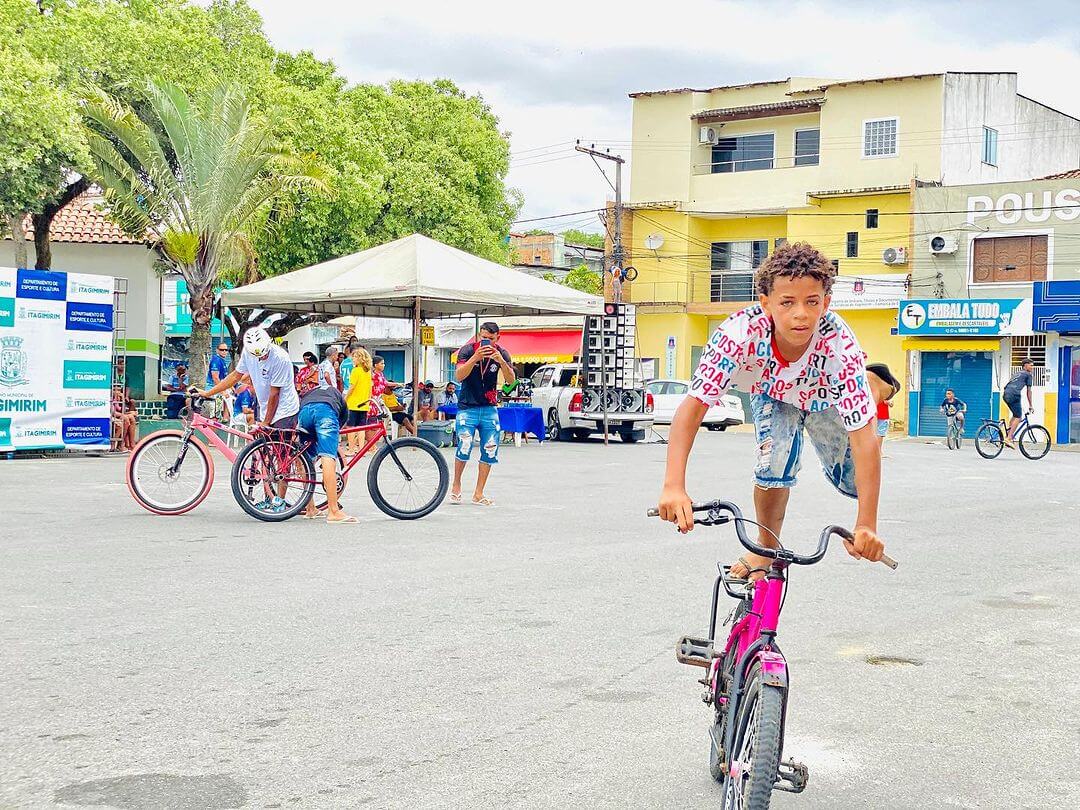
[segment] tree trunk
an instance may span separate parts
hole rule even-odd
[[[201,388],[205,386],[208,368],[208,360],[211,348],[211,326],[213,314],[214,297],[212,288],[195,289],[189,282],[189,303],[192,313],[192,330],[189,345],[189,369],[193,385]]]
[[[41,212],[33,214],[32,218],[34,233],[35,252],[36,256],[35,269],[42,270],[50,270],[52,264],[50,234],[51,223],[58,212],[90,187],[90,182],[85,177],[81,177],[67,186],[55,202],[46,204]]]
[[[15,266],[19,269],[23,269],[27,268],[28,259],[27,242],[25,232],[23,225],[25,214],[19,213],[10,216],[8,222],[11,232],[14,246],[15,256]]]

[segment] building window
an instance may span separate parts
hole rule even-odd
[[[710,302],[745,302],[753,299],[753,283],[754,271],[766,258],[768,251],[768,240],[763,240],[738,242],[722,242],[712,243],[711,252]]]
[[[983,126],[983,145],[982,162],[995,167],[997,163],[998,130]]]
[[[712,149],[712,173],[726,173],[767,169],[772,169],[774,165],[774,135],[770,133],[720,139]]]
[[[1010,377],[1021,371],[1023,362],[1030,359],[1034,363],[1033,378],[1033,385],[1038,386],[1046,386],[1049,382],[1049,375],[1046,366],[1046,334],[1025,336],[1016,336],[1011,339]]]
[[[848,232],[846,236],[846,251],[845,256],[848,258],[856,258],[858,255],[858,232]]]
[[[779,248],[787,244],[788,242],[787,238],[783,237],[774,239],[774,250]]]
[[[879,220],[879,209],[867,209],[866,214],[866,229],[874,229],[878,228]]]
[[[885,118],[864,121],[863,152],[863,158],[892,157],[898,155],[898,118]]]
[[[1045,281],[1047,277],[1048,245],[1046,235],[1038,236],[1027,236],[982,238],[974,240],[972,282],[977,283],[1029,283],[1033,281]]]
[[[820,129],[810,129],[808,130],[796,130],[795,135],[795,166],[819,165],[820,145]]]

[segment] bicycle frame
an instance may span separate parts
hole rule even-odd
[[[192,413],[191,420],[185,427],[185,439],[189,441],[193,434],[197,433],[218,450],[232,463],[236,461],[237,453],[217,434],[219,430],[231,435],[241,437],[246,443],[252,439],[252,435],[242,431],[234,429],[217,420],[205,417],[196,411]],[[187,452],[186,442],[172,468],[174,472],[182,464]]]
[[[342,428],[339,435],[344,436],[360,432],[374,432],[373,436],[369,438],[360,451],[348,459],[340,473],[341,477],[345,478],[362,457],[368,453],[380,440],[388,439],[388,432],[384,422],[380,421],[378,423],[364,426]],[[279,454],[277,461],[279,470],[293,470],[293,463],[312,446],[313,441],[293,442],[290,437],[289,442],[296,452]],[[316,470],[316,480],[286,476],[280,479],[284,483],[320,484],[319,471]],[[391,456],[408,478],[408,474],[398,459],[391,446]],[[287,433],[296,431],[279,431],[279,433]],[[236,454],[232,454],[234,463]]]

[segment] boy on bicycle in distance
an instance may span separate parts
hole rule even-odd
[[[946,390],[944,398],[940,406],[940,411],[947,417],[953,417],[961,433],[963,432],[965,419],[965,414],[967,407],[965,402],[955,396],[954,390],[950,388]]]
[[[757,441],[754,499],[761,546],[776,547],[784,520],[791,487],[796,483],[804,429],[813,444],[828,479],[842,493],[859,501],[853,542],[844,542],[850,555],[872,561],[880,561],[885,547],[877,532],[881,456],[875,429],[875,402],[887,386],[866,371],[865,356],[846,322],[828,310],[835,269],[826,257],[806,242],[780,246],[759,268],[754,279],[760,302],[728,317],[715,332],[693,376],[690,393],[676,411],[670,430],[665,481],[659,504],[660,517],[675,523],[683,534],[693,528],[692,502],[684,487],[687,460],[704,415],[731,385],[749,391]],[[746,553],[731,569],[732,577],[747,578],[766,572],[770,559]]]

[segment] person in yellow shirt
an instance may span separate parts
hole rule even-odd
[[[346,403],[349,410],[349,427],[363,426],[369,422],[369,412],[373,381],[372,369],[373,365],[371,356],[364,348],[356,348],[352,354],[353,368],[350,374],[346,396]],[[354,455],[359,451],[361,435],[366,441],[366,431],[348,433],[347,455]]]

